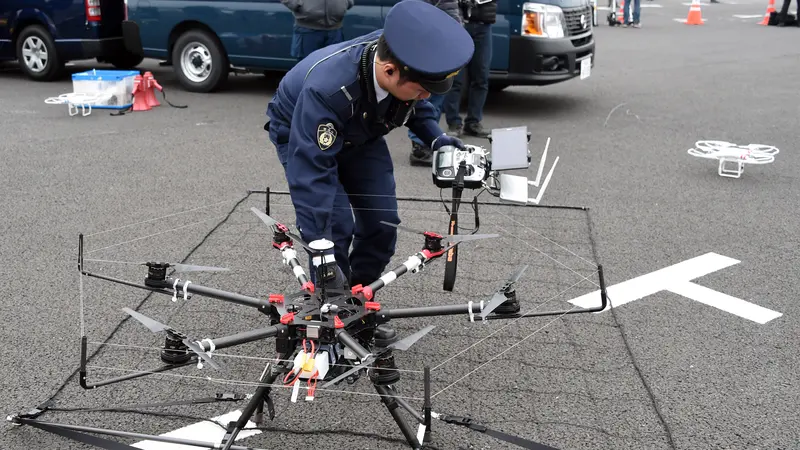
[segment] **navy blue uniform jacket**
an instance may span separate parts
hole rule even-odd
[[[287,179],[297,216],[297,223],[308,241],[324,238],[331,240],[331,222],[333,205],[337,186],[337,156],[346,152],[365,152],[392,129],[381,125],[376,127],[374,122],[375,108],[369,92],[363,92],[359,77],[362,52],[370,46],[366,44],[381,37],[382,29],[358,38],[318,50],[301,61],[284,77],[266,111],[270,121],[270,138],[279,145],[288,144],[285,155],[278,154],[286,170]],[[405,124],[429,146],[435,138],[443,134],[433,107],[427,100],[420,100]],[[372,80],[366,87],[372,90]]]

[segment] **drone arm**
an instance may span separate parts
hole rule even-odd
[[[211,340],[214,349],[218,349],[227,348],[240,345],[251,342],[274,337],[288,333],[288,327],[285,325],[277,325],[243,332],[232,335]],[[198,341],[197,344],[206,352],[212,350],[212,345],[206,341]]]
[[[200,285],[190,282],[179,280],[176,282],[173,278],[168,278],[163,282],[170,287],[174,285],[176,291],[185,289],[187,292],[197,294],[203,296],[241,305],[253,307],[267,310],[271,307],[268,301],[255,298],[232,292],[225,291]]]
[[[382,313],[389,319],[409,318],[422,317],[467,314],[471,315],[480,313],[483,307],[482,303],[476,303],[470,302],[466,304],[431,306],[407,308],[403,308],[388,310]]]
[[[335,331],[336,336],[340,343],[354,352],[357,356],[363,360],[369,357],[370,353],[367,349],[362,346],[353,336],[342,328],[340,328]]]
[[[296,278],[303,288],[311,287],[310,281],[302,266],[298,260],[296,250],[291,246],[291,242],[282,242],[279,244],[274,244],[281,252],[284,264],[288,265],[292,270]]]
[[[408,258],[405,262],[394,269],[384,274],[377,280],[367,286],[363,287],[357,286],[353,288],[353,295],[362,294],[367,300],[371,300],[376,291],[383,288],[394,281],[401,276],[409,272],[414,273],[418,271],[427,262],[444,254],[447,249],[436,252],[428,250],[424,250]]]

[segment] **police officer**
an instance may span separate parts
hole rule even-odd
[[[419,0],[403,0],[391,8],[385,17],[384,28],[358,38],[314,51],[285,75],[267,109],[269,135],[284,168],[301,236],[307,242],[324,239],[334,242],[334,254],[342,275],[351,286],[370,283],[379,277],[394,254],[397,229],[379,222],[399,223],[392,161],[384,136],[397,127],[405,125],[433,150],[448,145],[464,148],[461,140],[447,135],[440,129],[434,109],[426,99],[432,94],[444,94],[449,90],[458,71],[468,63],[474,51],[474,44],[465,29],[439,8]]]

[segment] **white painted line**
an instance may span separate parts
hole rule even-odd
[[[670,291],[702,303],[762,324],[781,316],[782,314],[758,306],[740,299],[705,288],[690,282],[692,280],[734,265],[741,261],[711,252],[629,280],[607,287],[607,293],[614,308],[662,291]],[[574,305],[584,308],[596,307],[600,301],[600,289],[569,301]],[[608,310],[613,306],[609,304],[604,311]]]
[[[692,282],[685,282],[681,283],[677,283],[669,287],[668,291],[691,299],[763,325],[772,320],[782,316],[782,314],[745,301],[697,284]]]
[[[663,8],[663,6],[659,4],[640,4],[640,8]]]
[[[612,286],[607,287],[607,294],[613,299],[614,307],[618,307],[631,302],[664,290],[677,281],[688,281],[734,265],[741,261],[713,253],[708,253]],[[569,302],[575,305],[584,308],[596,307],[600,301],[599,290],[592,293],[579,297]],[[605,309],[610,309],[611,305]]]
[[[222,428],[206,421],[202,421],[161,435],[167,437],[184,439],[219,444],[227,431]],[[141,441],[131,446],[145,450],[196,450],[200,447],[154,441]],[[239,409],[211,419],[225,425],[229,422],[238,420],[241,414]],[[237,436],[236,441],[248,437],[255,435],[260,434],[261,430],[243,430]],[[251,428],[256,426],[254,423],[249,421],[245,428]]]
[[[740,15],[736,14],[738,15],[733,15],[733,17],[742,19],[746,19],[763,18],[764,16],[763,14],[749,15]]]

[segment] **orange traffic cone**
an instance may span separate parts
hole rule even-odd
[[[694,25],[701,25],[704,23],[704,19],[702,19],[702,15],[699,0],[692,0],[692,3],[686,19],[684,22],[685,24]]]
[[[617,22],[621,24],[625,24],[625,0],[620,0],[620,4],[617,15]]]
[[[133,111],[146,111],[152,108],[147,104],[146,95],[146,84],[141,75],[136,75],[134,78],[134,85],[132,93],[133,95]]]
[[[154,89],[158,89],[159,91],[163,91],[163,89],[160,85],[155,79],[152,73],[148,71],[144,74],[143,78],[143,82],[145,85],[145,98],[147,105],[151,107],[156,107],[161,105],[155,96]]]
[[[763,19],[759,24],[760,25],[769,25],[770,14],[776,12],[775,5],[775,1],[773,0],[769,0],[767,10]]]

